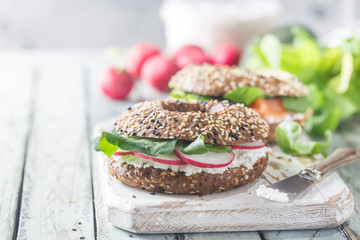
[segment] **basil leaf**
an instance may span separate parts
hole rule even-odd
[[[327,155],[327,149],[331,143],[331,131],[329,130],[326,131],[325,134],[327,141],[323,142],[308,141],[306,142],[298,141],[302,131],[300,124],[296,122],[285,121],[279,124],[276,130],[276,139],[279,146],[282,151],[287,154],[305,155],[309,155],[321,153],[325,156]]]
[[[299,113],[303,113],[309,108],[309,104],[308,97],[306,96],[302,97],[283,97],[283,105],[285,109],[291,112]]]
[[[209,152],[207,151],[218,152],[226,152],[230,153],[231,151],[231,146],[223,146],[208,144],[204,143],[204,138],[202,135],[198,135],[200,136],[193,142],[189,144],[184,143],[183,145],[184,147],[182,150],[183,153],[188,154],[203,154]]]
[[[202,154],[208,152],[209,150],[206,146],[203,139],[205,138],[201,135],[199,135],[199,137],[193,142],[186,146],[182,149],[182,152],[186,154]]]
[[[210,100],[211,98],[211,97],[203,95],[195,94],[196,93],[191,93],[181,90],[180,90],[175,89],[170,92],[170,96],[174,98],[182,99],[186,101],[192,100],[196,100],[201,102]]]
[[[225,94],[223,97],[228,100],[235,103],[244,103],[245,105],[249,105],[258,98],[264,97],[264,95],[263,91],[259,88],[255,87],[239,87]]]
[[[107,132],[103,132],[100,138],[95,139],[93,144],[95,150],[99,149],[103,152],[108,156],[113,155],[119,148],[123,150],[140,152],[152,156],[156,156],[160,154],[169,154],[174,151],[177,139],[154,139],[134,137],[125,137],[118,134],[114,134]]]
[[[205,145],[208,149],[209,151],[218,152],[225,152],[230,153],[231,151],[231,146],[222,146],[209,144],[205,144]]]

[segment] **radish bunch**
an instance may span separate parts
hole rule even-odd
[[[179,48],[171,57],[163,55],[159,48],[147,42],[141,42],[130,48],[127,58],[126,70],[120,70],[113,67],[107,70],[102,80],[102,89],[104,94],[113,99],[126,99],[132,88],[136,79],[140,78],[159,91],[167,91],[170,78],[179,70],[191,64],[198,64],[209,63],[217,65],[237,65],[241,55],[241,50],[235,45],[231,43],[225,43],[218,45],[210,55],[207,55],[199,46],[193,45],[186,45]]]

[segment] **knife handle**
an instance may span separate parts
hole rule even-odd
[[[359,152],[354,149],[350,148],[338,148],[329,156],[322,162],[314,168],[322,173],[320,174],[323,175],[330,171],[346,165],[354,162],[358,160],[359,160],[360,154]]]

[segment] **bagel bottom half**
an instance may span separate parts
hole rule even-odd
[[[148,191],[172,194],[192,194],[203,195],[232,189],[252,182],[261,175],[267,166],[268,156],[266,156],[256,161],[251,170],[244,167],[229,169],[220,174],[196,173],[189,176],[186,176],[184,172],[175,172],[171,170],[166,170],[150,167],[144,168],[140,167],[136,167],[130,164],[120,162],[112,158],[108,158],[108,171],[111,176],[125,184]]]

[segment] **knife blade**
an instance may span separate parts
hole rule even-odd
[[[358,160],[360,156],[360,153],[353,149],[349,148],[339,148],[332,153],[332,154],[322,161],[319,165],[309,168],[302,170],[297,174],[283,180],[267,186],[261,188],[259,187],[256,191],[257,195],[264,198],[275,201],[282,202],[289,202],[293,201],[298,197],[306,192],[313,183],[320,181],[325,174],[333,170],[343,166],[354,162]],[[274,194],[281,194],[278,196],[274,196]]]

